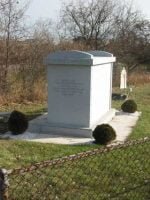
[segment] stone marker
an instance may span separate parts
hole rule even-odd
[[[122,72],[121,70],[120,84],[120,89],[126,89],[127,87],[127,73],[125,68],[123,66]]]
[[[49,54],[45,60],[45,65],[47,66],[48,74],[48,114],[31,122],[30,131],[34,131],[47,132],[59,135],[64,134],[72,136],[83,136],[88,137],[92,135],[92,131],[96,126],[98,124],[111,120],[115,113],[111,108],[112,82],[112,74],[113,62],[115,62],[115,57],[111,54],[106,52],[98,51],[83,52],[79,51],[63,51]]]

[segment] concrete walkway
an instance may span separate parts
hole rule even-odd
[[[109,124],[114,128],[117,134],[117,138],[116,139],[117,142],[124,142],[132,131],[133,127],[135,126],[137,121],[141,114],[141,112],[129,113],[125,113],[121,111],[117,111],[119,112],[116,112],[116,116],[113,119]]]
[[[22,140],[38,142],[45,143],[64,144],[74,145],[81,144],[93,144],[91,143],[95,140],[92,138],[83,138],[60,136],[53,135],[47,134],[34,133],[26,132],[24,134],[18,135],[17,136],[11,135],[9,132],[1,136],[1,138],[5,139],[9,139]],[[131,132],[133,127],[135,126],[138,119],[141,114],[140,112],[136,112],[132,114],[126,113],[120,111],[116,111],[116,115],[115,116],[109,123],[115,130],[117,135],[117,137],[113,144],[116,144],[124,142],[127,138],[128,136]]]

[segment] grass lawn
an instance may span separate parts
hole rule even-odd
[[[31,142],[22,141],[4,140],[0,140],[0,166],[7,169],[24,165],[29,165],[29,164],[45,160],[48,160],[68,155],[77,153],[91,149],[95,148],[98,146],[96,145],[84,145],[72,146],[64,145],[50,144],[46,144]],[[16,104],[10,104],[9,106],[5,105],[0,107],[0,112],[10,112],[15,109],[20,111],[26,113],[26,114],[30,120],[31,119],[39,115],[47,110],[46,105],[40,104],[30,104],[26,105]],[[7,129],[6,124],[0,122],[0,129],[4,129],[5,132]]]
[[[28,164],[44,160],[47,160],[67,155],[73,154],[95,148],[97,148],[97,145],[86,145],[70,146],[66,145],[46,144],[41,144],[30,142],[19,141],[15,141],[1,140],[0,143],[0,166],[7,168],[17,167],[23,165],[28,165]],[[136,139],[150,135],[150,122],[149,124],[150,116],[150,83],[145,85],[133,88],[133,92],[131,97],[137,102],[139,111],[142,111],[142,115],[139,120],[136,127],[133,129],[133,133],[130,135],[129,139]],[[12,104],[12,105],[0,107],[0,111],[11,111],[14,109],[16,109],[26,113],[30,119],[41,113],[45,111],[45,105],[40,104],[36,104],[22,105]],[[113,101],[113,107],[119,108],[123,101]]]
[[[150,84],[146,84],[141,86],[135,87],[133,87],[133,91],[129,97],[130,98],[134,99],[138,106],[138,111],[141,111],[142,113],[142,114],[138,121],[136,126],[134,128],[131,135],[130,134],[129,139],[137,139],[143,137],[150,136]],[[113,107],[120,109],[120,107],[122,103],[122,101],[113,101]],[[115,91],[118,91],[118,89],[115,89]]]
[[[114,200],[129,200],[133,199],[140,200],[147,200],[149,197],[149,183],[144,181],[149,180],[150,169],[149,154],[150,147],[149,142],[142,144],[127,148],[116,150],[105,154],[100,154],[89,157],[74,162],[70,161],[58,166],[53,166],[35,170],[31,174],[30,172],[19,175],[12,175],[9,177],[10,183],[9,193],[12,199],[16,200],[27,199],[66,199],[74,200],[79,199],[84,200],[97,199],[108,200],[112,198]],[[57,158],[93,149],[100,147],[97,145],[80,145],[74,146],[50,144],[43,144],[30,142],[6,140],[0,140],[0,166],[7,169],[22,166],[27,166],[36,162]],[[132,98],[137,102],[139,111],[142,111],[142,115],[129,138],[130,139],[136,139],[150,135],[150,122],[149,124],[150,116],[150,83],[139,87],[133,88]],[[26,113],[30,119],[46,110],[44,105],[31,104],[33,105],[19,105],[19,110]],[[120,109],[122,101],[113,101],[113,107]],[[10,106],[2,109],[4,110],[12,110]]]
[[[33,103],[29,102],[25,104],[21,104],[11,103],[8,105],[0,105],[0,112],[12,112],[14,110],[18,110],[27,114],[27,116],[29,116],[30,117],[39,115],[47,110],[46,107],[47,107],[46,103],[41,104],[39,103]]]
[[[53,159],[77,153],[91,149],[98,147],[97,145],[83,145],[73,146],[65,145],[49,144],[45,144],[32,142],[18,141],[1,140],[0,143],[0,166],[4,168],[10,168],[28,165],[36,162]]]
[[[150,186],[148,181],[150,177],[150,167],[149,152],[150,148],[149,141],[141,144],[136,145],[125,148],[115,150],[105,153],[99,153],[87,157],[83,157],[79,159],[73,160],[69,160],[64,163],[51,165],[47,167],[38,168],[30,172],[21,173],[20,175],[14,174],[9,176],[10,184],[9,193],[12,199],[17,200],[28,199],[39,200],[48,199],[55,200],[53,199],[68,200],[92,200],[90,199],[101,200],[133,200],[131,199],[140,200],[149,200],[149,192]]]

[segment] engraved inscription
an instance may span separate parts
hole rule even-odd
[[[59,93],[64,96],[71,96],[78,95],[82,95],[84,91],[83,83],[79,82],[75,81],[77,80],[72,80],[64,79],[62,80],[57,80],[54,85],[54,88],[53,88],[56,93]]]

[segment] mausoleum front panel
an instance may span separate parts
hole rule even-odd
[[[48,121],[50,124],[62,127],[68,127],[66,126],[73,127],[89,127],[90,111],[90,89],[89,91],[90,85],[90,67],[79,66],[59,65],[52,65],[48,67]]]

